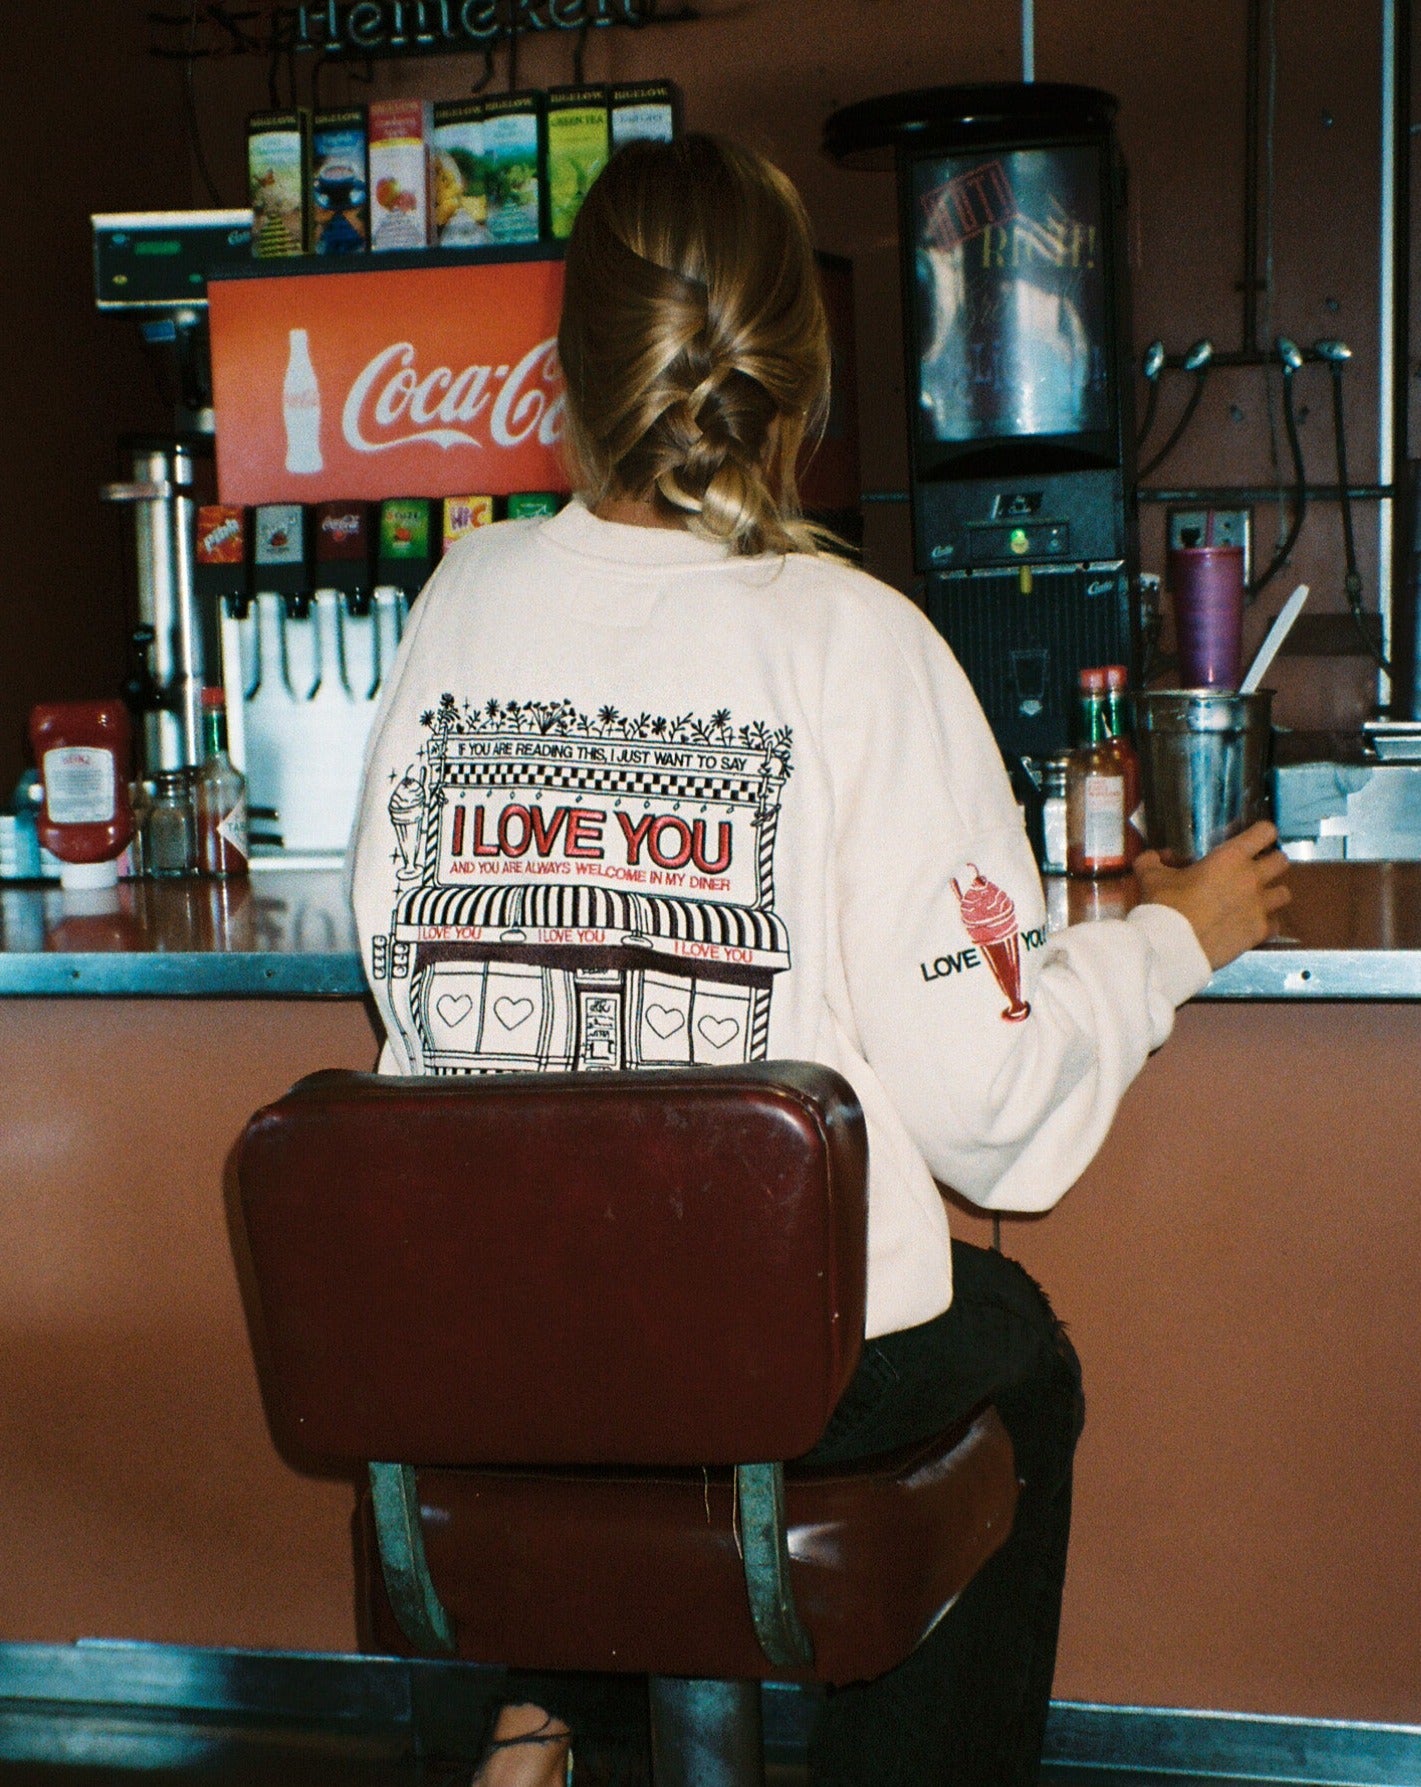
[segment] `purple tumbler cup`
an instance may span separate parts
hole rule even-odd
[[[1168,554],[1168,583],[1173,602],[1181,687],[1237,690],[1241,674],[1242,620],[1244,601],[1243,549],[1238,546],[1173,547]]]

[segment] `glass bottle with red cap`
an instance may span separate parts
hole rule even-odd
[[[228,751],[227,723],[224,691],[220,688],[206,688],[202,696],[204,760],[196,778],[195,799],[198,867],[203,874],[226,876],[247,873],[249,851],[245,779],[232,763]]]
[[[1111,734],[1108,709],[1109,691],[1104,667],[1082,668],[1079,678],[1080,720],[1080,746],[1071,755],[1067,778],[1067,870],[1072,875],[1092,877],[1122,873],[1127,867],[1127,768],[1119,743]]]
[[[1125,666],[1116,664],[1103,667],[1106,680],[1106,722],[1124,760],[1126,775],[1126,855],[1132,863],[1144,846],[1144,835],[1141,770],[1139,755],[1131,733],[1127,711],[1128,672]]]

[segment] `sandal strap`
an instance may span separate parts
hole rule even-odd
[[[534,1733],[510,1738],[490,1740],[485,1747],[490,1751],[537,1744],[547,1744],[570,1741],[571,1733],[567,1731],[547,1732],[541,1730]]]

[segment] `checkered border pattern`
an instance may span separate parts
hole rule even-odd
[[[524,787],[669,799],[696,804],[709,802],[751,804],[758,802],[761,779],[742,775],[700,774],[666,768],[592,764],[586,762],[482,760],[471,763],[445,763],[441,783],[445,790],[467,787],[488,790]]]

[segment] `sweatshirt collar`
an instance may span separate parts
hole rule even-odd
[[[651,569],[723,565],[729,556],[726,548],[683,529],[647,527],[604,520],[590,513],[581,498],[575,497],[562,511],[542,524],[542,538],[568,553],[621,568],[644,566]]]

